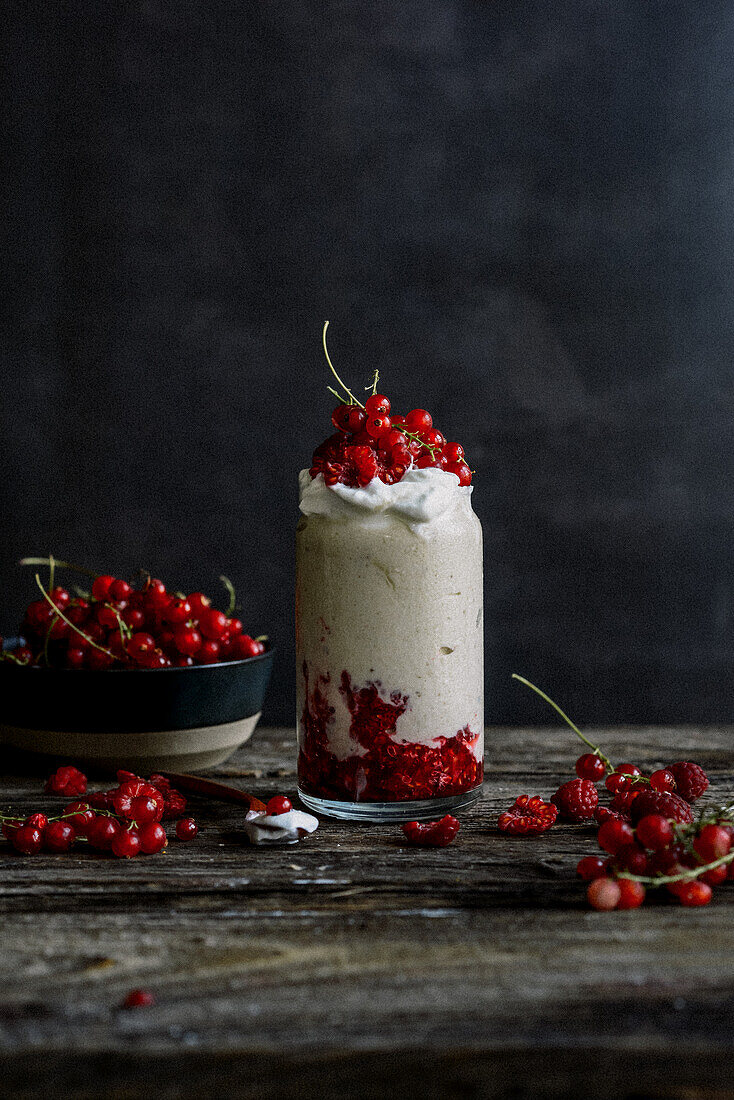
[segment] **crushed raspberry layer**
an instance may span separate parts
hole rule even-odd
[[[483,779],[483,763],[475,757],[473,750],[479,736],[466,727],[450,737],[437,737],[431,745],[394,740],[396,723],[408,706],[409,696],[394,691],[387,702],[379,693],[379,684],[372,682],[355,689],[348,672],[342,671],[340,689],[351,715],[350,736],[367,752],[339,760],[330,749],[329,732],[334,720],[334,708],[330,706],[324,689],[329,682],[328,676],[317,677],[310,687],[308,666],[304,661],[303,674],[306,686],[298,769],[300,787],[307,793],[330,800],[369,802],[387,802],[445,797],[474,789]]]

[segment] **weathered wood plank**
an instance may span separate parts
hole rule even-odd
[[[729,1097],[734,1025],[734,891],[721,890],[709,909],[686,911],[666,902],[627,913],[599,914],[586,910],[573,871],[578,857],[593,848],[593,829],[563,825],[538,840],[511,840],[494,829],[497,811],[523,790],[548,794],[571,770],[577,747],[562,730],[488,731],[490,770],[484,801],[466,816],[456,845],[444,850],[408,850],[397,827],[324,822],[314,837],[293,848],[259,851],[243,846],[236,807],[203,803],[195,811],[204,831],[193,845],[171,843],[166,856],[125,862],[84,854],[24,859],[0,849],[0,1066],[5,1094],[22,1097],[63,1090],[76,1097],[137,1097],[154,1082],[159,1096],[283,1096],[372,1098],[409,1090],[430,1097],[620,1096]],[[734,790],[732,730],[611,730],[597,735],[614,755],[654,763],[694,756],[712,771],[714,793]],[[293,739],[282,731],[261,731],[238,759],[216,773],[264,795],[293,788]],[[21,774],[0,781],[0,803],[28,810],[38,807],[38,778]],[[156,991],[156,1006],[126,1013],[117,1007],[126,991],[140,984]]]

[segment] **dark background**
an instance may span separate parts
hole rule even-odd
[[[2,279],[0,562],[3,631],[13,628],[34,586],[14,564],[21,553],[54,553],[124,574],[142,564],[176,587],[214,589],[221,571],[237,582],[247,627],[271,633],[280,651],[266,718],[292,721],[292,554],[297,472],[329,428],[330,400],[320,344],[321,322],[330,318],[332,357],[354,385],[366,384],[375,366],[396,405],[428,407],[448,437],[464,441],[476,472],[474,501],[486,534],[487,721],[512,722],[551,716],[508,678],[513,669],[538,680],[584,722],[734,719],[733,533],[732,206],[734,11],[730,2],[553,2],[219,2],[41,3],[3,4],[4,208]]]

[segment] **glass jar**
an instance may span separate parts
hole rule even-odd
[[[296,535],[296,611],[298,767],[299,795],[314,811],[337,818],[390,821],[437,817],[478,800],[483,776],[483,579],[481,524],[471,508],[470,489],[446,472],[434,469],[409,472],[397,486],[376,485],[373,491],[320,485],[301,475],[301,516]]]

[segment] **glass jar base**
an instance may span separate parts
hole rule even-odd
[[[417,800],[388,802],[353,802],[329,800],[305,793],[299,787],[298,794],[300,799],[305,806],[317,814],[340,820],[389,823],[393,822],[397,823],[415,820],[435,820],[455,811],[469,808],[479,800],[482,794],[481,785],[469,791],[447,797]]]

